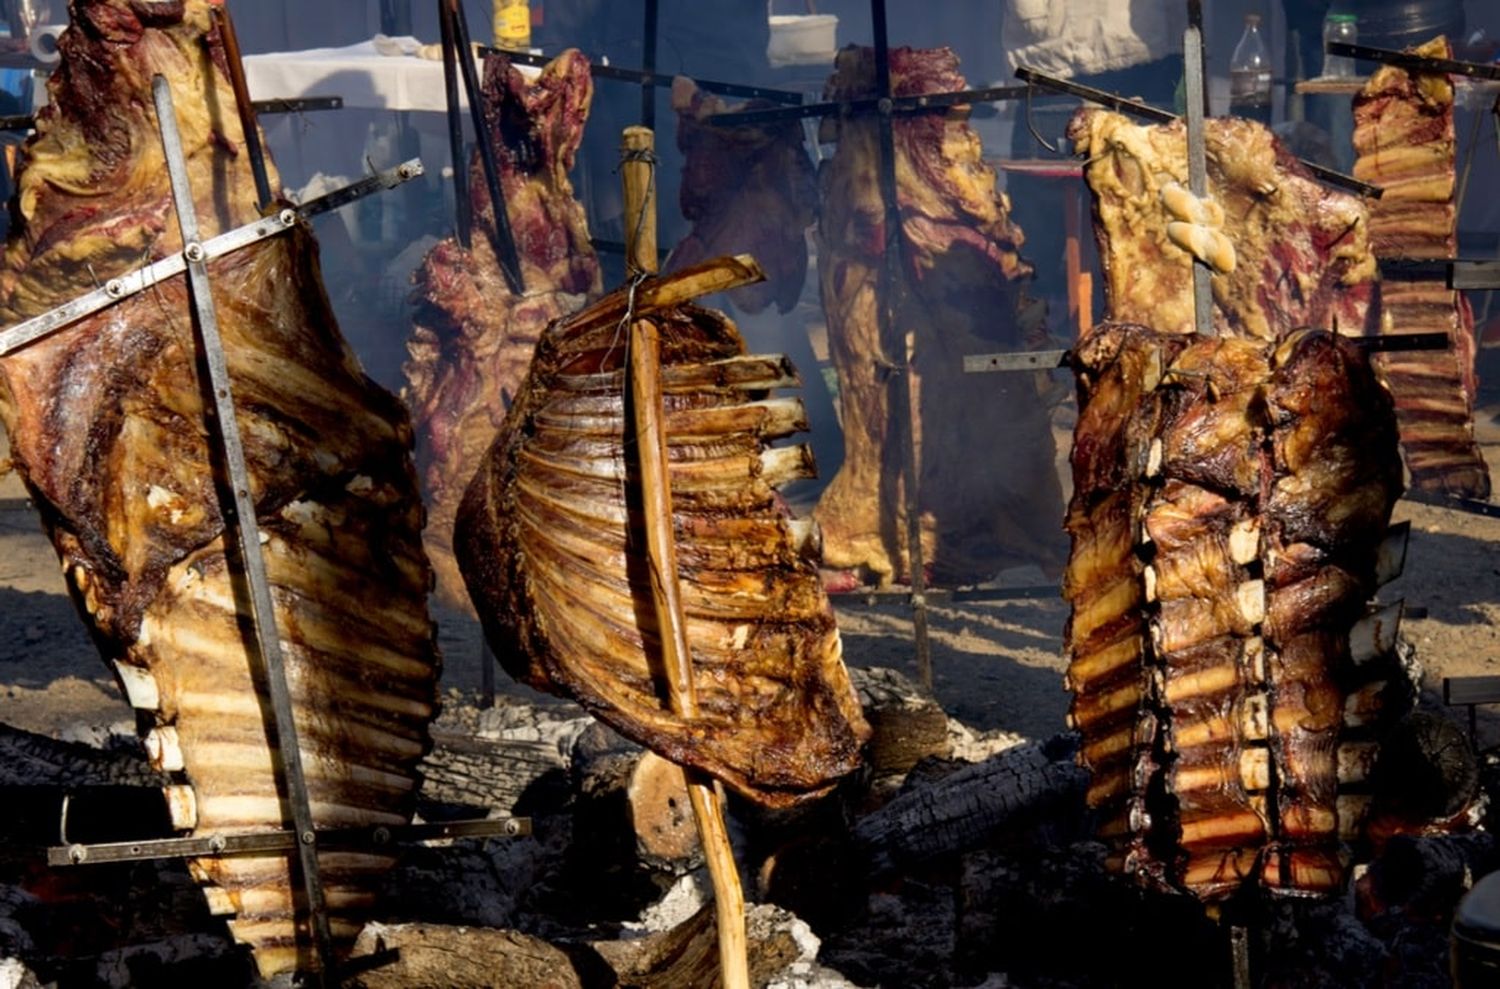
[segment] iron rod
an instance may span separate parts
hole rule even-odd
[[[524,280],[503,192],[495,150],[484,115],[482,92],[472,56],[473,49],[464,8],[461,0],[447,0],[454,34],[458,45],[457,60],[464,83],[494,218],[494,245],[498,261],[510,291],[518,296],[525,294]]]
[[[1026,66],[1019,66],[1015,71],[1016,77],[1032,84],[1080,98],[1121,112],[1128,113],[1159,123],[1170,123],[1179,119],[1177,115],[1149,104],[1126,98],[1107,91],[1050,76]],[[1379,198],[1383,192],[1381,188],[1305,159],[1297,160],[1321,181],[1329,185],[1345,189],[1370,198]]]
[[[796,120],[814,117],[840,116],[877,111],[881,101],[877,98],[862,98],[785,107],[714,114],[706,118],[706,122],[715,126],[756,126],[788,120]],[[896,115],[909,115],[944,111],[956,106],[1024,99],[1029,88],[1024,86],[1003,86],[915,96],[895,97],[890,98],[891,112]]]
[[[447,126],[452,165],[455,200],[455,233],[458,243],[467,250],[472,244],[472,209],[468,180],[468,163],[464,145],[457,62],[459,57],[452,20],[448,13],[448,0],[437,0],[440,29],[440,43],[443,57]]]
[[[1073,356],[1070,350],[1046,350],[1042,351],[1023,351],[968,355],[963,358],[965,373],[981,373],[1049,370],[1070,366]],[[1369,353],[1382,352],[1403,352],[1447,349],[1452,345],[1449,336],[1443,332],[1424,332],[1348,338],[1351,343]]]
[[[696,86],[703,91],[745,99],[759,99],[795,107],[804,101],[800,93],[764,87],[745,85],[706,79],[692,79]],[[594,78],[669,89],[673,82],[673,76],[606,65],[591,57],[589,71]],[[503,53],[515,63],[540,68],[545,67],[555,56],[482,47],[481,54]]]
[[[641,126],[654,129],[656,114],[656,101],[655,84],[659,27],[658,16],[658,0],[645,0],[644,7],[643,50],[643,76],[641,95]]]
[[[917,669],[922,685],[929,691],[934,687],[926,594],[925,561],[922,547],[919,487],[920,467],[916,447],[916,414],[911,347],[896,318],[904,262],[893,125],[886,8],[884,0],[871,0],[879,141],[879,180],[884,209],[883,289],[878,307],[881,347],[893,372],[889,385],[901,438],[903,503]]]
[[[1381,63],[1421,72],[1451,74],[1483,79],[1500,80],[1500,65],[1491,65],[1451,59],[1416,55],[1412,53],[1381,48],[1330,41],[1324,45],[1328,54]]]
[[[126,299],[186,270],[188,264],[181,253],[175,253],[143,267],[109,280],[105,285],[46,312],[0,331],[0,358],[92,314]],[[384,191],[423,174],[420,160],[414,159],[397,167],[371,176],[295,208],[288,208],[212,238],[201,245],[205,262],[229,254],[290,229],[300,220],[305,220],[348,204],[375,192]]]
[[[1202,15],[1201,4],[1195,0],[1189,0],[1189,24],[1184,33],[1185,99],[1189,184],[1190,192],[1200,199],[1208,197],[1205,124],[1206,84],[1204,73],[1205,56],[1201,29]],[[1192,261],[1192,281],[1195,329],[1200,336],[1214,337],[1211,273],[1206,261],[1195,257]]]
[[[289,851],[301,844],[295,832],[283,830],[229,835],[212,834],[192,837],[93,843],[68,843],[47,848],[48,866],[60,867],[130,861],[143,861],[190,857],[214,857]],[[470,837],[518,837],[532,834],[531,818],[500,818],[416,824],[318,830],[315,843],[320,848],[381,847],[400,841],[447,840]]]
[[[224,514],[232,519],[239,538],[242,574],[250,594],[251,620],[273,713],[276,737],[273,744],[279,758],[298,842],[297,849],[308,915],[320,966],[318,978],[324,982],[334,966],[332,943],[315,845],[314,823],[302,763],[292,702],[284,664],[241,437],[223,343],[219,331],[186,162],[174,108],[170,85],[163,75],[153,77],[153,94],[187,267],[188,282],[214,410],[210,432],[216,438],[227,474],[232,504]]]
[[[269,180],[265,153],[253,104],[249,94],[239,41],[226,3],[221,2],[212,6],[224,51],[230,79],[257,194],[257,208],[263,213],[269,208],[274,198]]]

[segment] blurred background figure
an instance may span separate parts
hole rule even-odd
[[[1185,3],[1146,0],[1071,0],[1067,4],[1038,0],[1004,0],[1000,39],[1011,69],[1025,65],[1043,73],[1137,98],[1171,110],[1182,73],[1181,38],[1186,24]],[[1046,298],[1053,314],[1067,313],[1063,257],[1064,237],[1059,217],[1063,216],[1065,188],[1060,183],[1016,175],[1007,178],[1013,218],[1025,233],[1024,255],[1036,265],[1035,292]],[[1033,106],[1030,123],[1050,142],[1059,139],[1073,106]],[[1018,160],[1053,155],[1037,141],[1024,120],[1018,120],[1012,134],[1011,157]]]

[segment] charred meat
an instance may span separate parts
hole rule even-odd
[[[771,394],[798,381],[785,358],[748,356],[734,324],[718,312],[687,304],[664,308],[653,304],[649,284],[609,295],[585,311],[549,327],[503,429],[471,483],[459,512],[455,542],[459,563],[495,654],[512,675],[531,686],[572,696],[614,729],[676,763],[705,771],[749,798],[770,806],[786,806],[822,793],[857,766],[868,730],[842,662],[839,634],[816,568],[816,527],[788,516],[775,487],[813,472],[805,446],[770,447],[769,442],[807,429],[800,401]],[[635,318],[654,320],[660,330],[666,431],[680,579],[700,717],[678,717],[665,704],[660,640],[649,589],[637,479],[625,450],[627,411],[623,321],[634,306]],[[743,264],[722,258],[704,269]]]
[[[175,822],[187,833],[231,834],[281,829],[286,819],[262,671],[249,643],[235,539],[226,532],[205,423],[205,400],[186,282],[180,275],[0,360],[0,409],[13,457],[42,514],[78,608],[136,710],[155,767],[179,775],[170,800]],[[316,244],[299,229],[209,263],[287,669],[314,822],[323,827],[402,824],[411,818],[436,697],[438,659],[425,599],[431,574],[420,541],[422,511],[410,457],[411,431],[402,405],[366,377],[338,330],[319,275]],[[75,0],[49,98],[23,154],[12,232],[0,274],[0,319],[9,324],[72,300],[105,280],[182,249],[151,99],[151,77],[164,74],[173,90],[200,222],[207,237],[257,219],[256,196],[208,0],[152,5],[116,0]],[[250,945],[263,975],[316,966],[310,939],[294,927],[293,856],[274,853],[194,860],[189,868],[237,939]],[[349,944],[374,906],[389,853],[319,852],[334,940]]]
[[[408,346],[406,398],[417,427],[417,461],[430,513],[424,540],[437,575],[437,591],[448,604],[469,607],[452,550],[452,527],[463,490],[517,395],[537,341],[547,324],[580,308],[601,290],[600,272],[581,208],[568,177],[582,137],[593,91],[588,61],[574,50],[553,60],[535,81],[529,81],[500,53],[487,57],[482,92],[489,135],[496,150],[507,213],[521,263],[526,293],[519,297],[510,291],[501,273],[493,248],[494,213],[477,152],[471,162],[469,183],[476,226],[470,249],[450,238],[436,245],[414,277],[414,331]]]
[[[1346,702],[1366,685],[1350,653],[1349,638],[1375,585],[1376,553],[1401,486],[1392,403],[1361,352],[1347,339],[1321,331],[1297,331],[1278,344],[1231,338],[1207,339],[1108,322],[1094,329],[1076,350],[1081,412],[1072,457],[1075,489],[1066,524],[1074,544],[1063,590],[1073,609],[1067,632],[1072,722],[1084,737],[1080,760],[1092,773],[1088,802],[1099,811],[1114,867],[1149,885],[1185,890],[1207,900],[1225,898],[1247,883],[1297,895],[1333,892],[1343,879],[1338,843],[1363,807],[1339,802],[1345,747],[1366,745],[1346,717]]]
[[[1204,227],[1182,203],[1187,177],[1186,129],[1183,123],[1144,125],[1109,110],[1083,109],[1072,120],[1068,133],[1077,152],[1089,161],[1084,173],[1095,200],[1095,226],[1105,278],[1107,318],[1174,333],[1193,333],[1192,262],[1197,253],[1213,265],[1214,323],[1219,334],[1277,341],[1299,327],[1316,326],[1355,336],[1374,329],[1370,303],[1377,269],[1370,248],[1366,207],[1357,197],[1332,190],[1315,181],[1264,125],[1241,118],[1211,118],[1205,123],[1209,196],[1218,213],[1208,225],[1222,233],[1222,243],[1198,245],[1190,239],[1194,227]]]
[[[732,110],[722,99],[700,90],[683,76],[673,84],[672,101],[678,116],[678,146],[684,157],[680,204],[683,216],[693,224],[690,232],[673,250],[665,265],[668,271],[687,268],[722,255],[751,254],[767,273],[767,281],[734,289],[727,295],[740,310],[755,314],[773,303],[782,314],[792,310],[801,295],[808,267],[807,230],[815,221],[818,203],[815,172],[807,154],[801,121],[794,120],[754,127],[711,125],[706,118]],[[766,109],[771,104],[752,100],[733,109],[738,110]]]
[[[884,285],[885,207],[880,194],[878,127],[871,116],[826,119],[824,140],[837,140],[837,151],[820,173],[822,210],[817,233],[819,271],[831,358],[838,375],[845,458],[814,512],[824,531],[826,566],[885,584],[909,575],[901,478],[901,430],[891,398],[891,368],[906,365],[906,353],[889,353],[881,335],[880,306],[894,305],[896,322],[912,339],[923,556],[943,583],[986,578],[1010,565],[1059,565],[1063,554],[1038,521],[1058,517],[1061,505],[1049,416],[1036,379],[1018,376],[999,385],[962,372],[964,355],[1040,345],[1042,312],[1024,298],[1031,267],[1019,254],[1023,239],[963,110],[897,117],[893,122],[904,266],[897,285]],[[949,49],[897,48],[890,53],[892,91],[898,97],[947,92],[967,87]],[[824,96],[838,101],[874,95],[874,51],[851,46],[840,53]],[[1023,441],[996,443],[995,423]]]
[[[1373,249],[1383,258],[1452,258],[1456,252],[1454,89],[1449,77],[1382,65],[1373,74],[1354,102],[1356,176],[1382,187],[1384,195],[1371,206],[1370,230]],[[1489,497],[1489,471],[1474,439],[1473,409],[1477,385],[1473,313],[1462,293],[1449,289],[1443,276],[1415,276],[1384,279],[1380,286],[1380,330],[1384,333],[1441,332],[1451,339],[1450,350],[1382,354],[1376,359],[1395,395],[1404,451],[1415,488],[1481,499]],[[1448,42],[1440,37],[1416,51],[1430,57],[1452,57]]]

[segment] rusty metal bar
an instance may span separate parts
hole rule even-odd
[[[153,78],[153,95],[187,266],[187,276],[214,409],[210,429],[227,472],[231,505],[224,505],[226,521],[232,516],[251,605],[250,617],[273,714],[275,735],[273,746],[279,760],[293,822],[306,907],[320,965],[319,981],[325,981],[336,963],[316,851],[314,827],[291,698],[259,532],[223,343],[220,335],[186,162],[169,83],[162,74]]]

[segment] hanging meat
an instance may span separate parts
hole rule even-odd
[[[790,517],[774,490],[782,483],[813,474],[806,447],[768,445],[807,428],[800,400],[771,393],[798,383],[785,358],[748,356],[734,323],[720,313],[679,301],[752,281],[760,272],[746,259],[720,259],[661,280],[619,290],[544,332],[531,369],[495,445],[479,466],[459,513],[455,541],[458,560],[494,651],[511,676],[538,688],[569,694],[617,731],[681,765],[705,771],[758,803],[783,807],[822,793],[857,766],[868,730],[842,662],[840,637],[817,571],[816,526]],[[683,602],[700,715],[689,719],[666,709],[660,681],[661,638],[652,608],[635,474],[626,455],[625,340],[629,318],[654,321],[662,338],[661,371]]]
[[[1049,533],[1061,507],[1049,413],[1035,376],[1008,376],[1003,383],[963,373],[963,356],[1003,349],[1035,349],[1042,342],[1042,312],[1024,297],[1032,267],[1019,255],[1023,240],[964,110],[898,116],[893,121],[904,268],[895,291],[895,322],[913,338],[923,556],[937,580],[948,583],[989,577],[1010,565],[1058,566],[1063,554]],[[884,353],[878,307],[888,301],[882,283],[885,208],[880,195],[878,127],[872,114],[826,119],[824,141],[837,141],[837,153],[821,167],[822,210],[817,235],[818,265],[832,361],[837,373],[846,458],[814,511],[823,529],[825,566],[850,573],[852,584],[869,578],[884,584],[907,576],[900,433],[890,398],[892,369],[903,365],[907,355]],[[899,97],[966,89],[951,50],[898,48],[890,52],[892,92]],[[872,97],[876,89],[873,50],[851,46],[840,53],[824,96],[833,101]],[[996,423],[1009,439],[997,442]]]
[[[168,793],[174,821],[187,834],[264,832],[288,826],[262,669],[251,653],[236,540],[226,530],[208,436],[192,310],[180,275],[0,359],[0,411],[15,461],[53,541],[75,603],[138,714],[152,762],[181,779]],[[404,824],[411,818],[440,669],[425,600],[431,573],[420,544],[421,507],[410,457],[412,433],[401,403],[366,377],[338,330],[320,279],[315,242],[300,228],[209,263],[294,709],[314,822],[321,827]],[[205,0],[150,5],[124,0],[75,0],[44,110],[23,153],[0,286],[0,320],[9,323],[40,314],[144,263],[182,250],[150,90],[154,73],[170,81],[204,238],[259,217],[222,47]],[[311,940],[295,928],[291,852],[191,860],[212,912],[226,915],[235,938],[250,945],[263,975],[317,967]],[[381,852],[319,852],[333,937],[347,947],[374,905],[393,856]]]
[[[1066,634],[1072,723],[1083,736],[1080,760],[1092,773],[1088,802],[1099,812],[1113,867],[1152,887],[1183,889],[1207,900],[1224,899],[1249,882],[1285,894],[1330,893],[1343,882],[1339,842],[1358,822],[1362,802],[1341,800],[1340,784],[1359,785],[1367,751],[1372,670],[1358,662],[1349,644],[1377,582],[1377,554],[1402,483],[1392,403],[1356,344],[1318,329],[1295,331],[1279,343],[1157,332],[1138,325],[1105,323],[1093,329],[1074,352],[1081,408],[1072,455],[1075,489],[1066,524],[1074,543],[1063,591],[1073,610]]]
[[[1263,124],[1240,118],[1209,118],[1204,126],[1208,171],[1208,201],[1188,196],[1186,129],[1183,123],[1143,125],[1115,112],[1087,108],[1076,113],[1067,132],[1076,152],[1086,159],[1085,177],[1094,196],[1095,227],[1105,279],[1107,317],[1112,320],[1144,324],[1162,332],[1193,333],[1192,260],[1200,256],[1211,265],[1216,333],[1276,341],[1299,327],[1316,326],[1355,336],[1375,331],[1371,301],[1376,273],[1366,206],[1359,198],[1318,184]]]
[[[701,90],[688,78],[678,77],[672,88],[672,104],[678,115],[677,144],[684,157],[680,197],[681,214],[694,226],[674,249],[665,266],[668,271],[688,268],[718,256],[746,253],[754,257],[767,274],[766,281],[736,289],[728,296],[743,312],[758,313],[773,303],[782,314],[792,310],[801,295],[808,267],[807,230],[815,221],[818,204],[815,172],[807,154],[802,121],[792,120],[760,126],[721,127],[710,124],[706,118],[731,111],[731,107],[718,97]],[[733,108],[737,111],[753,111],[773,106],[765,101],[751,101]]]
[[[1382,187],[1384,195],[1371,207],[1370,232],[1372,247],[1383,258],[1430,259],[1456,256],[1454,87],[1449,77],[1384,65],[1376,70],[1354,101],[1355,176]],[[1380,286],[1380,316],[1382,333],[1440,332],[1451,340],[1450,350],[1382,354],[1376,361],[1395,393],[1407,465],[1415,488],[1481,499],[1490,493],[1489,471],[1474,439],[1475,364],[1474,315],[1462,293],[1450,290],[1442,273],[1387,276]],[[1419,56],[1451,58],[1448,41],[1441,37],[1415,50]]]
[[[509,291],[493,248],[494,213],[477,152],[468,170],[475,229],[468,249],[451,237],[435,246],[414,276],[414,331],[408,346],[406,398],[417,427],[417,462],[430,513],[424,539],[437,576],[437,591],[449,605],[470,607],[452,552],[452,526],[466,483],[495,436],[520,387],[536,343],[547,323],[577,310],[601,292],[601,275],[581,207],[568,176],[581,140],[593,93],[588,61],[577,51],[563,52],[531,82],[500,53],[486,58],[482,91],[486,121],[497,159],[508,216],[520,259],[526,293],[519,297]]]

